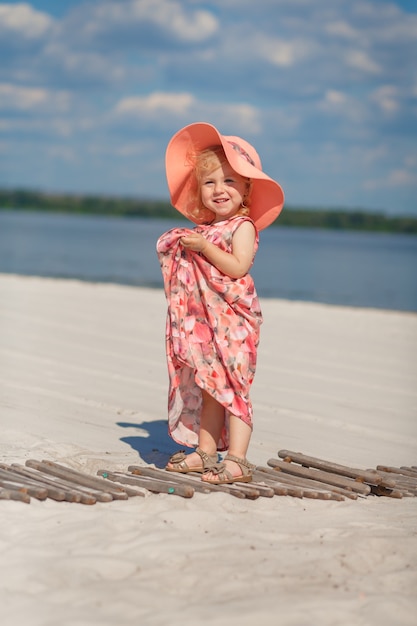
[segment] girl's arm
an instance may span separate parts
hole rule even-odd
[[[251,222],[246,221],[239,226],[233,236],[231,253],[222,250],[217,246],[209,242],[200,234],[192,232],[181,238],[181,242],[184,247],[203,254],[207,260],[223,273],[233,278],[239,278],[245,275],[248,271],[253,261],[256,234],[254,226]]]

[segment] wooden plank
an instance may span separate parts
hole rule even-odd
[[[397,475],[401,475],[406,476],[411,478],[415,478],[415,473],[412,471],[408,471],[405,469],[382,465],[378,465],[376,470],[379,470]]]
[[[252,483],[236,483],[220,485],[216,485],[205,482],[201,480],[201,474],[192,472],[184,474],[177,472],[167,472],[166,470],[157,468],[150,468],[142,466],[129,466],[127,470],[135,474],[148,473],[151,469],[154,477],[158,477],[162,480],[174,480],[186,483],[190,481],[196,482],[212,492],[225,492],[238,497],[246,497],[250,499],[257,499],[261,494],[260,492],[270,494],[270,490],[265,491],[265,488],[257,489],[257,486]]]
[[[210,489],[204,486],[201,481],[182,479],[177,474],[173,472],[169,473],[164,470],[159,469],[148,466],[129,466],[127,470],[135,476],[140,476],[144,478],[149,478],[166,482],[168,481],[172,484],[184,484],[192,486],[195,491],[207,494],[210,493]],[[171,474],[168,476],[165,474]]]
[[[39,471],[56,476],[72,483],[110,493],[114,499],[126,499],[130,496],[137,496],[136,490],[130,490],[126,487],[113,485],[101,478],[94,476],[90,476],[50,461],[42,461],[28,460],[25,465]]]
[[[294,462],[306,467],[313,468],[334,474],[348,477],[355,480],[359,480],[368,484],[380,484],[382,480],[377,471],[373,470],[369,471],[350,467],[338,464],[314,457],[308,456],[301,453],[285,450],[281,450],[277,453],[279,457],[289,462]]]
[[[415,469],[412,467],[405,466],[401,466],[400,469],[402,470],[406,470],[411,474],[408,474],[417,480],[417,469]]]
[[[129,471],[136,475],[147,475],[166,480],[166,474],[169,473],[170,477],[169,480],[186,484],[190,484],[197,490],[202,490],[196,485],[204,486],[205,493],[216,492],[224,492],[239,498],[245,498],[245,493],[230,490],[227,485],[222,485],[216,486],[201,482],[201,474],[192,473],[184,474],[174,472],[166,472],[166,470],[144,466],[132,465],[128,467],[128,471]],[[161,474],[165,476],[164,478]]]
[[[98,470],[98,475],[104,476],[108,479],[112,481],[144,488],[153,493],[162,493],[180,496],[186,498],[191,498],[194,494],[194,490],[191,486],[159,481],[148,477],[143,477],[128,475],[118,472],[113,472],[106,470]],[[140,495],[144,495],[141,491]]]
[[[323,483],[340,487],[364,495],[368,495],[371,490],[370,486],[347,477],[321,470],[308,467],[302,467],[293,463],[273,459],[269,459],[267,463],[270,467],[278,468],[285,473],[292,474],[304,478],[317,480]]]
[[[408,486],[412,488],[417,488],[417,480],[407,475],[400,474],[396,474],[379,470],[379,473],[383,476],[392,476],[396,486],[402,485],[404,486]]]
[[[399,489],[389,489],[380,485],[373,485],[371,488],[371,493],[378,496],[383,496],[400,499],[404,496],[413,495]]]
[[[257,470],[270,477],[273,481],[286,486],[300,490],[300,494],[295,497],[313,497],[317,499],[330,499],[339,501],[343,501],[345,496],[353,499],[357,499],[357,494],[326,484],[315,481],[305,479],[266,467],[258,466]],[[290,492],[288,495],[292,495]]]
[[[28,494],[31,497],[33,497],[39,500],[45,500],[47,497],[47,490],[38,486],[39,487],[24,485],[20,483],[7,480],[0,479],[0,487],[1,487],[7,490],[17,491]]]
[[[0,488],[0,500],[11,500],[20,501],[28,504],[32,501],[30,497],[27,493],[23,493],[19,491],[9,490]]]
[[[43,487],[47,490],[49,499],[59,502],[65,501],[68,502],[81,502],[81,496],[78,491],[70,490],[65,486],[55,480],[51,480],[49,481],[47,477],[40,473],[14,463],[11,467],[1,464],[2,468],[6,467],[7,474],[11,476],[15,476],[21,480],[22,484],[35,485]]]

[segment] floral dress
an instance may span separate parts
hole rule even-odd
[[[168,422],[169,433],[174,440],[183,445],[192,447],[198,444],[203,389],[225,408],[225,422],[217,448],[221,451],[229,448],[229,415],[236,415],[252,428],[252,405],[248,395],[255,374],[257,350],[262,313],[252,277],[248,274],[240,278],[232,278],[224,274],[204,258],[203,254],[183,248],[180,239],[190,229],[174,228],[163,234],[157,242],[157,251],[162,271],[168,307],[166,326],[166,351],[169,377]],[[245,221],[252,221],[247,217],[239,216],[213,224],[196,226],[194,230],[223,250],[231,253],[233,233]],[[259,240],[257,233],[255,244],[255,254]]]

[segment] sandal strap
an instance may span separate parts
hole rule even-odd
[[[228,460],[237,463],[241,468],[244,473],[246,473],[242,468],[242,466],[246,468],[251,471],[256,468],[256,466],[250,463],[247,459],[234,456],[234,455],[227,454],[224,459],[224,460]]]
[[[176,466],[176,470],[187,470],[188,466],[187,467],[186,458],[187,458],[184,450],[179,450],[179,451],[175,453],[170,457],[169,461],[172,465]]]
[[[216,476],[221,480],[229,480],[233,478],[232,474],[230,472],[227,468],[224,462],[218,462],[211,466],[206,468],[204,473],[212,473]]]
[[[195,451],[200,457],[201,457],[204,469],[211,467],[216,464],[218,459],[218,455],[217,452],[212,455],[210,455],[203,450],[199,447],[197,447]]]

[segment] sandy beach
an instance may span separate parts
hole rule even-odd
[[[215,626],[315,626],[414,626],[417,607],[417,498],[395,499],[375,496],[339,502],[281,497],[240,500],[228,494],[196,494],[190,499],[161,494],[91,506],[33,499],[30,504],[0,500],[0,597],[3,626],[165,626],[209,624]],[[178,446],[168,438],[166,423],[167,375],[164,350],[165,299],[162,291],[107,284],[0,275],[0,461],[24,464],[27,459],[49,459],[95,475],[98,469],[125,471],[130,464],[154,464],[161,468]],[[254,431],[248,456],[251,462],[263,465],[283,447],[359,468],[375,468],[377,464],[417,466],[417,314],[263,299],[264,317],[256,378],[253,388]]]

